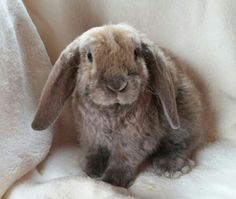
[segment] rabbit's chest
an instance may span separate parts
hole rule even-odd
[[[112,141],[115,134],[115,129],[117,128],[118,124],[117,120],[113,117],[109,117],[108,115],[103,114],[97,110],[92,110],[94,109],[86,110],[81,107],[79,108],[80,112],[80,124],[81,122],[80,129],[80,133],[81,141],[86,145],[90,145],[88,146],[95,145],[102,145],[111,146]]]
[[[107,146],[108,148],[112,148],[112,146],[117,140],[121,139],[125,139],[129,137],[141,138],[141,140],[151,139],[154,126],[150,127],[149,123],[150,118],[147,117],[138,112],[134,114],[127,115],[123,114],[116,114],[116,112],[107,112],[101,111],[97,109],[93,109],[92,107],[88,108],[83,106],[78,106],[81,117],[80,118],[80,139],[86,147],[90,147],[96,145]]]

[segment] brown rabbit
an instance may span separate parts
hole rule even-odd
[[[75,121],[79,134],[79,139],[86,154],[86,166],[85,170],[89,176],[100,176],[106,182],[119,186],[127,187],[135,177],[139,166],[149,155],[154,157],[153,164],[158,174],[163,174],[168,177],[175,177],[188,171],[192,165],[188,158],[200,143],[203,131],[201,125],[201,102],[198,91],[192,82],[181,67],[176,65],[169,55],[143,35],[129,25],[120,24],[116,25],[108,25],[91,29],[86,32],[76,39],[64,50],[55,64],[42,93],[37,113],[31,127],[37,130],[43,130],[54,122],[62,110],[63,106],[68,99],[72,99]]]

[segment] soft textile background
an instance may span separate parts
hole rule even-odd
[[[182,62],[190,66],[201,80],[203,93],[208,95],[210,103],[206,110],[209,114],[206,121],[210,132],[215,132],[215,126],[219,135],[219,140],[203,149],[197,158],[199,164],[191,173],[176,180],[160,178],[150,172],[146,172],[140,175],[133,186],[128,190],[136,198],[180,199],[196,199],[200,198],[215,199],[232,199],[236,197],[236,174],[235,170],[236,164],[236,62],[236,20],[236,1],[224,0],[193,1],[183,0],[176,1],[170,0],[136,0],[109,0],[70,0],[66,1],[60,0],[48,0],[35,1],[25,0],[25,4],[40,33],[52,62],[54,62],[62,49],[74,38],[89,28],[107,23],[127,22],[133,25],[164,47],[170,48]],[[73,144],[75,140],[69,117],[61,117],[56,127],[53,147],[50,155],[39,167],[30,173],[8,192],[6,198],[14,199],[25,198],[104,198],[117,198],[128,197],[114,190],[109,186],[89,179],[85,177],[79,166],[81,155],[78,147]]]
[[[0,197],[12,183],[34,167],[47,155],[51,142],[51,134],[48,130],[43,133],[39,133],[34,131],[29,127],[33,116],[39,95],[48,73],[51,69],[51,65],[45,49],[36,29],[28,15],[23,3],[14,1],[2,0],[0,2]]]

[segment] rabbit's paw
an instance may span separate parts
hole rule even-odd
[[[154,159],[153,164],[154,169],[156,174],[159,176],[164,176],[168,178],[178,178],[183,175],[189,173],[195,165],[195,163],[193,160],[187,159],[183,159],[179,157],[175,158],[161,157],[163,158],[158,157]]]

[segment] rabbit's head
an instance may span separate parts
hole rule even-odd
[[[162,51],[149,40],[129,25],[119,24],[117,25],[110,25],[94,28],[87,31],[70,44],[61,54],[54,67],[43,90],[38,109],[35,119],[32,125],[33,128],[39,130],[47,128],[57,117],[62,109],[65,102],[75,90],[82,99],[103,108],[108,108],[114,105],[118,105],[122,106],[131,104],[138,100],[140,94],[149,88],[153,94],[158,97],[163,107],[164,112],[172,128],[177,128],[179,123],[175,100],[176,96],[174,83],[175,79],[175,67],[167,60]]]
[[[145,87],[148,77],[148,72],[144,61],[141,55],[141,42],[136,32],[129,27],[124,28],[123,26],[119,25],[115,26],[108,26],[92,29],[84,34],[80,38],[80,64],[78,71],[76,88],[79,92],[80,95],[96,104],[105,107],[116,104],[124,105],[133,103],[137,99],[139,94]]]

